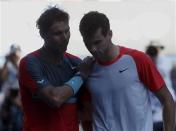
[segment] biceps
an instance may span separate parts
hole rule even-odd
[[[171,101],[173,101],[172,95],[171,94],[166,86],[167,85],[163,85],[161,89],[159,91],[155,92],[156,97],[159,99],[162,104],[167,103]]]

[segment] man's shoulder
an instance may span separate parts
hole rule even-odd
[[[79,57],[72,54],[66,52],[64,55],[64,57],[68,59],[73,65],[77,65],[83,61],[79,58]]]
[[[36,59],[39,55],[39,51],[37,50],[32,52],[31,52],[26,55],[22,58],[21,57],[20,64],[21,65],[22,65],[29,61],[32,61]]]
[[[40,54],[39,50],[38,50],[31,52],[25,55],[21,60],[24,60],[29,58],[30,57],[38,57]]]
[[[70,58],[73,59],[71,58],[76,59],[80,59],[78,56],[71,54],[67,52],[63,54],[65,55],[64,56],[68,58]]]
[[[140,59],[144,58],[144,60],[147,56],[148,58],[147,54],[146,54],[142,51],[136,49],[124,47],[121,46],[120,48],[121,48],[123,54],[129,55],[136,58]]]
[[[124,55],[128,55],[132,57],[134,61],[138,64],[141,63],[141,64],[144,63],[150,63],[151,61],[150,57],[142,51],[135,49],[124,47],[120,47],[121,49],[121,54]]]

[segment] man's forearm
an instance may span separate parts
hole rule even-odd
[[[71,88],[69,86],[65,85],[57,87],[50,86],[46,87],[38,92],[38,94],[42,100],[46,102],[49,105],[53,107],[57,107],[59,108],[66,100],[72,96],[73,96],[73,92]]]
[[[80,116],[81,124],[83,128],[83,131],[92,131],[93,130],[92,127],[92,110],[91,103],[89,102],[82,102],[82,106],[83,106],[81,110],[80,111]]]
[[[155,94],[162,104],[163,106],[163,117],[164,127],[164,131],[175,131],[174,127],[175,129],[175,104],[171,94],[166,86],[167,85],[163,85],[159,91],[155,92]]]
[[[84,131],[93,131],[92,126],[92,122],[90,121],[82,121],[81,123],[83,130]]]
[[[76,76],[72,77],[69,81],[65,83],[61,86],[55,87],[51,85],[42,89],[39,93],[43,100],[44,100],[51,105],[54,106],[58,107],[58,108],[66,101],[72,96],[76,94],[83,83],[83,81],[81,77],[79,76]]]
[[[164,104],[163,111],[163,117],[164,127],[164,131],[175,131],[175,104],[172,98],[169,99],[172,99],[168,102]]]
[[[6,80],[8,69],[7,70],[7,65],[8,61],[6,60],[3,67],[2,68],[0,72],[0,77],[3,79],[1,80]]]
[[[67,100],[72,96],[74,95],[73,92],[73,91],[69,86],[65,85],[61,86],[63,87],[58,87],[53,90],[52,93],[53,97],[53,101],[55,105],[55,106],[59,107]]]

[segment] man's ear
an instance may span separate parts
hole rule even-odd
[[[45,33],[40,30],[39,32],[41,37],[44,39],[45,39],[46,35]]]
[[[111,39],[113,34],[112,31],[112,30],[110,30],[109,29],[108,34]]]

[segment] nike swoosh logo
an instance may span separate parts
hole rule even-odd
[[[121,73],[127,70],[129,68],[126,68],[122,70],[119,70],[119,73]]]
[[[71,66],[71,69],[74,70],[78,67],[75,66]]]
[[[41,84],[45,81],[43,79],[39,81],[36,82],[40,84]]]

